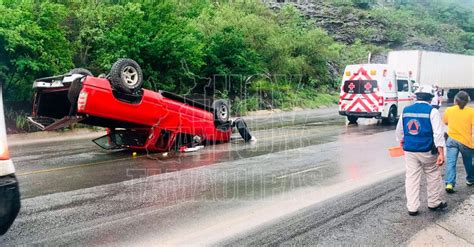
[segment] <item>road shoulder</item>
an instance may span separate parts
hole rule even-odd
[[[473,226],[474,222],[474,195],[470,195],[465,201],[447,215],[436,221],[434,224],[419,232],[410,239],[408,246],[419,246],[424,245],[431,246],[435,245],[444,246],[474,246],[474,230]]]
[[[7,136],[8,143],[10,147],[31,144],[36,144],[53,142],[69,140],[92,139],[97,138],[101,136],[106,134],[105,129],[93,129],[82,128],[69,131],[51,131],[27,133],[16,134],[12,134]]]

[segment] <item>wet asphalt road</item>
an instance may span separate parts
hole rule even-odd
[[[205,245],[278,244],[341,244],[345,243],[374,244],[400,244],[438,215],[425,213],[415,224],[406,216],[403,199],[403,159],[388,157],[387,147],[396,145],[392,126],[373,125],[363,121],[358,126],[345,126],[344,119],[337,116],[337,111],[331,108],[310,112],[286,113],[271,117],[248,118],[248,122],[258,140],[254,143],[244,144],[237,137],[232,143],[209,146],[197,153],[141,154],[134,159],[129,151],[115,152],[102,151],[88,140],[62,141],[40,145],[22,145],[11,149],[16,166],[23,199],[20,215],[9,233],[0,238],[0,245],[12,245],[30,243],[89,245],[103,244],[166,245],[201,244]],[[452,198],[455,205],[471,190],[461,190]]]
[[[358,246],[393,246],[406,245],[417,232],[431,225],[445,215],[452,211],[474,192],[473,188],[468,187],[463,184],[458,186],[456,194],[447,195],[448,209],[443,211],[429,211],[426,205],[426,184],[423,180],[422,205],[419,216],[413,217],[408,215],[405,208],[404,185],[404,175],[399,175],[380,182],[366,186],[352,193],[343,194],[319,204],[314,205],[250,231],[219,242],[218,245],[235,246],[273,246],[277,245],[286,246],[316,245],[325,246],[343,245]],[[462,165],[458,165],[458,175],[465,178],[465,173]]]
[[[264,154],[332,141],[342,130],[332,128],[333,125],[338,126],[344,125],[344,119],[338,117],[333,109],[320,109],[317,114],[309,114],[305,112],[281,113],[274,116],[263,116],[246,118],[249,126],[254,130],[253,134],[258,138],[258,142],[250,145],[242,143],[237,133],[234,135],[235,139],[232,143],[206,147],[206,150],[196,153],[183,154],[171,152],[166,156],[159,154],[140,153],[134,158],[131,151],[118,151],[112,152],[102,150],[88,139],[66,140],[47,143],[38,143],[13,146],[11,151],[16,167],[18,176],[21,184],[22,198],[28,198],[36,196],[85,188],[128,180],[141,176],[153,175],[207,165],[214,164],[220,162],[256,156]]]

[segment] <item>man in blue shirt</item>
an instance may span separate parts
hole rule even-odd
[[[438,110],[433,108],[430,104],[435,92],[432,86],[426,85],[422,85],[415,92],[417,99],[415,103],[405,108],[399,120],[396,131],[397,139],[402,145],[405,152],[406,164],[406,177],[405,186],[406,192],[408,213],[412,216],[418,215],[418,211],[420,206],[420,185],[422,172],[426,175],[427,182],[428,202],[428,206],[430,210],[435,210],[447,208],[447,203],[443,201],[444,195],[444,187],[439,166],[444,165],[444,149],[445,143],[443,126],[440,115]]]

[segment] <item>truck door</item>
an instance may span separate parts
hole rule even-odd
[[[405,78],[397,78],[396,81],[397,88],[398,106],[398,112],[397,116],[401,116],[400,115],[403,111],[405,107],[411,104],[413,100],[412,95],[414,93],[410,92],[412,91],[409,80]]]

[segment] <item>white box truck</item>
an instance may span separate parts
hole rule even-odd
[[[448,90],[447,97],[452,100],[454,96],[459,90],[463,90],[469,93],[472,99],[474,100],[474,56],[436,52],[417,50],[406,50],[402,51],[395,51],[389,52],[387,62],[390,68],[401,71],[411,71],[411,77],[421,84],[438,85],[441,89]]]

